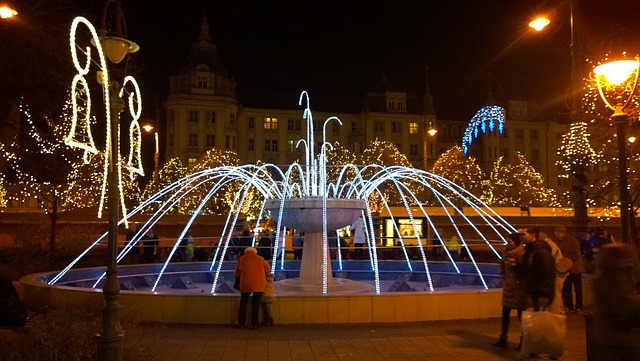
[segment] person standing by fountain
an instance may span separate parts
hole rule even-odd
[[[130,244],[132,242],[137,233],[137,227],[136,223],[131,223],[125,239],[125,246],[130,245],[131,247],[130,251],[126,255],[127,264],[135,264],[139,263],[139,256],[140,250],[137,244]]]
[[[261,324],[263,326],[274,326],[274,323],[271,311],[271,303],[275,302],[274,279],[275,277],[273,273],[267,273],[266,276],[266,286],[261,300],[262,316],[263,320]]]
[[[157,251],[157,247],[159,242],[158,237],[155,233],[151,227],[142,239],[143,249],[143,257],[145,263],[154,263],[156,257]]]
[[[239,288],[241,293],[238,315],[238,324],[240,328],[244,328],[246,321],[246,310],[250,295],[252,295],[251,316],[251,324],[253,329],[257,329],[259,324],[259,314],[262,297],[266,287],[266,275],[270,273],[270,266],[264,258],[258,255],[255,247],[248,247],[245,251],[244,255],[238,259],[234,273],[235,278],[240,278],[240,284]]]
[[[518,233],[508,234],[509,242],[503,252],[503,256],[500,265],[500,274],[504,282],[502,298],[501,331],[498,341],[491,345],[501,348],[507,348],[507,338],[512,310],[516,309],[518,319],[521,320],[522,312],[531,306],[531,300],[525,288],[520,262],[524,253],[524,246],[522,243],[522,234]],[[522,335],[521,338],[516,350],[520,350],[522,339]]]
[[[303,250],[304,240],[303,236],[299,230],[296,230],[296,232],[293,237],[292,243],[294,256],[294,260],[302,260],[302,256]]]
[[[257,254],[262,257],[266,260],[271,260],[272,256],[272,240],[268,230],[264,230],[258,242],[258,247]]]
[[[362,260],[364,257],[364,253],[363,251],[366,240],[365,237],[365,225],[361,214],[358,219],[351,225],[350,230],[352,234],[354,246],[354,259],[358,260]]]

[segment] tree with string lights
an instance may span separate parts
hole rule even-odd
[[[189,172],[192,174],[204,170],[224,166],[235,166],[239,165],[239,160],[236,152],[220,150],[216,148],[212,148],[200,156],[197,162]],[[241,185],[240,182],[232,182],[222,186],[221,190],[209,199],[201,211],[204,214],[222,215],[227,213]],[[215,186],[219,179],[219,177],[205,182],[200,186],[184,190],[186,194],[178,204],[178,212],[186,214],[188,212],[198,208],[211,188]]]
[[[475,157],[465,155],[462,148],[456,145],[445,152],[437,159],[432,169],[432,173],[439,175],[457,184],[485,202],[491,202],[491,187],[486,178],[486,175],[478,165]],[[442,188],[437,189],[451,199],[457,199],[458,197],[455,192]],[[430,200],[431,203],[436,200]]]
[[[20,131],[10,144],[0,144],[0,151],[9,164],[2,176],[3,183],[11,185],[16,192],[8,195],[8,201],[19,203],[27,199],[35,199],[39,207],[43,209],[50,219],[49,254],[50,259],[55,256],[57,221],[61,211],[72,209],[74,204],[66,198],[70,182],[68,175],[75,165],[82,162],[82,153],[68,148],[63,141],[69,124],[65,120],[69,111],[69,104],[67,103],[58,121],[54,121],[49,113],[34,117],[26,104],[22,103],[20,107]],[[58,208],[64,204],[64,208]]]
[[[399,151],[397,147],[392,143],[388,141],[373,140],[368,146],[356,159],[357,163],[363,165],[379,165],[384,167],[393,166],[413,167],[411,163],[405,155]],[[396,185],[389,180],[378,187],[379,192],[373,192],[370,197],[369,202],[372,210],[379,212],[382,208],[382,200],[390,205],[395,205],[400,204],[401,198]],[[422,187],[414,182],[408,181],[403,181],[403,184],[411,190],[414,194],[418,194],[422,191]],[[364,179],[369,179],[375,173],[379,172],[380,168],[374,167],[370,167],[364,170],[363,175]],[[407,199],[412,204],[416,203],[411,199]]]
[[[327,182],[335,183],[337,181],[344,166],[351,164],[356,164],[356,155],[347,148],[342,146],[339,142],[335,142],[332,148],[327,150],[326,154],[327,158]],[[344,181],[349,182],[354,179],[354,178],[357,173],[356,169],[350,169],[342,176]]]
[[[490,204],[496,206],[518,206],[522,207],[537,206],[556,206],[555,191],[545,187],[545,182],[541,174],[533,168],[522,153],[516,151],[516,160],[512,163],[501,157],[495,162],[490,175],[493,196]]]

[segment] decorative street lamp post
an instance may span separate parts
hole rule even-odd
[[[428,159],[430,154],[428,146],[428,139],[431,138],[433,139],[438,130],[433,127],[431,122],[429,122],[425,119],[423,119],[423,128],[424,132],[423,139],[423,168],[425,171],[429,171],[428,166]]]
[[[124,335],[118,316],[119,306],[118,301],[120,289],[117,275],[119,210],[126,216],[127,212],[123,202],[121,193],[120,114],[124,111],[125,101],[121,98],[127,94],[128,112],[132,119],[129,131],[131,137],[129,159],[127,167],[131,173],[143,174],[140,159],[141,132],[138,120],[141,113],[141,95],[137,83],[133,77],[126,76],[126,55],[139,51],[138,45],[126,39],[126,28],[119,0],[107,0],[102,15],[101,27],[97,32],[91,23],[83,17],[76,17],[71,26],[70,46],[74,65],[77,71],[72,83],[72,103],[73,109],[71,130],[65,140],[69,146],[85,149],[85,159],[90,159],[89,152],[97,155],[98,151],[94,143],[90,125],[91,105],[90,89],[86,77],[93,62],[97,63],[101,69],[97,72],[97,81],[102,86],[105,108],[106,138],[104,156],[103,181],[98,216],[101,217],[106,197],[109,216],[109,223],[107,253],[107,265],[103,285],[104,303],[100,330],[97,335],[97,352],[99,361],[122,360],[122,343]],[[78,42],[86,39],[89,34],[91,46],[81,47]],[[106,20],[109,9],[111,9],[112,26],[107,28]],[[78,28],[83,24],[90,34]],[[93,52],[97,52],[97,59],[92,59]],[[107,58],[111,64],[107,67]]]
[[[159,179],[159,135],[158,131],[155,131],[154,134],[155,145],[154,162],[154,169],[153,178],[157,186]],[[154,131],[154,127],[151,123],[144,125],[143,128],[147,133]]]
[[[626,142],[626,127],[630,119],[626,109],[635,95],[638,81],[639,66],[638,57],[634,59],[618,60],[604,63],[594,68],[594,75],[600,96],[607,107],[615,112],[611,115],[611,120],[616,126],[617,131],[619,194],[622,243],[632,246],[631,218],[632,214],[629,190]]]

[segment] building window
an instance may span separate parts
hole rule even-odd
[[[208,78],[205,76],[198,76],[197,79],[198,84],[198,88],[207,88],[208,86]]]
[[[389,101],[388,104],[389,110],[395,110],[395,103],[393,101]]]
[[[531,140],[538,140],[539,138],[539,133],[537,129],[531,129],[530,132],[530,136]]]
[[[191,147],[197,147],[198,145],[198,134],[192,133],[191,132],[188,136],[188,146]]]
[[[288,140],[287,143],[288,152],[292,153],[295,152],[296,148],[296,142],[292,140]]]
[[[409,133],[412,134],[417,134],[418,132],[418,123],[414,122],[410,122],[412,123],[409,123]]]
[[[534,162],[539,162],[540,158],[539,150],[537,149],[532,149],[531,152],[531,161]]]
[[[264,129],[268,129],[275,130],[278,128],[278,119],[276,118],[272,118],[268,117],[264,119]]]
[[[193,110],[190,110],[188,113],[188,121],[191,123],[198,123],[198,112]]]
[[[197,158],[191,157],[189,157],[187,161],[187,165],[189,169],[193,168],[197,163]]]
[[[410,152],[409,152],[411,156],[417,156],[418,154],[418,145],[416,144],[410,144]]]
[[[404,108],[404,103],[401,101],[399,101],[398,104],[398,110],[403,110]]]
[[[227,149],[231,149],[235,148],[235,136],[231,136],[227,135],[226,137],[225,135],[225,146]]]
[[[173,124],[175,120],[175,111],[171,110],[168,114],[168,124]]]
[[[248,151],[254,151],[255,147],[255,143],[254,139],[248,139]]]
[[[230,124],[235,125],[236,120],[235,113],[231,113],[230,116],[229,120]]]
[[[352,132],[356,132],[357,130],[357,126],[356,122],[352,122],[351,125],[351,130]]]
[[[248,120],[248,128],[250,129],[254,129],[255,127],[255,118],[253,117],[249,117]]]
[[[211,111],[207,112],[207,122],[211,124],[215,124],[216,120],[216,112],[214,111]]]
[[[339,133],[339,129],[340,125],[336,123],[334,123],[332,124],[333,134],[338,135]]]
[[[302,120],[298,119],[289,118],[288,121],[287,127],[288,131],[292,132],[301,130],[301,121]]]
[[[206,137],[205,141],[206,143],[206,147],[210,147],[211,148],[215,147],[215,135],[211,134],[207,134]]]
[[[399,133],[401,132],[400,127],[400,123],[398,122],[392,122],[392,132],[395,133]]]
[[[384,123],[381,121],[376,121],[374,125],[374,131],[380,133],[384,132]]]
[[[264,151],[267,152],[277,152],[278,150],[278,141],[276,140],[265,140],[264,147]]]

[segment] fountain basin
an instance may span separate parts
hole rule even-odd
[[[284,200],[284,211],[282,215],[281,223],[288,228],[300,230],[307,232],[323,232],[323,199],[320,197],[307,197],[303,198],[289,198]],[[364,200],[354,199],[326,198],[327,226],[327,230],[335,230],[351,224],[358,218],[362,210],[366,209],[366,205]],[[278,199],[265,201],[265,208],[271,211],[274,221],[279,221],[279,211],[282,201]]]
[[[434,273],[431,278],[445,279],[452,283],[436,288],[435,292],[425,291],[426,273],[419,269],[421,262],[412,262],[414,272],[407,271],[406,262],[386,261],[381,263],[382,294],[366,293],[325,294],[317,293],[297,293],[278,290],[272,308],[275,322],[280,324],[327,323],[411,322],[418,321],[485,318],[496,317],[501,307],[501,288],[485,289],[474,282],[466,282],[475,270],[472,264],[458,264],[464,275],[451,273],[451,265],[443,262],[435,262],[429,267]],[[229,293],[222,292],[221,287],[214,296],[210,294],[211,284],[206,282],[212,278],[207,263],[173,263],[169,272],[162,277],[161,285],[155,293],[144,289],[145,277],[156,277],[161,264],[120,266],[119,271],[120,284],[130,282],[137,288],[131,291],[123,287],[118,301],[122,306],[121,314],[134,317],[140,321],[175,323],[236,324],[239,300],[239,293],[231,288],[234,262],[225,262],[222,275]],[[21,298],[30,307],[38,309],[45,305],[51,305],[58,309],[80,309],[99,312],[104,304],[104,297],[100,289],[89,288],[105,268],[85,268],[71,270],[59,284],[49,285],[45,282],[58,272],[51,272],[25,276],[17,287]],[[369,261],[343,261],[343,269],[335,271],[334,279],[340,284],[345,277],[363,283],[372,276]],[[285,270],[275,270],[277,280],[293,279],[298,273],[295,262],[288,262]],[[481,264],[480,267],[487,278],[499,279],[497,264]],[[180,288],[183,277],[188,277],[194,282],[188,287]],[[403,290],[407,283],[413,290]],[[395,287],[399,280],[401,287]]]

